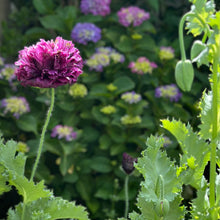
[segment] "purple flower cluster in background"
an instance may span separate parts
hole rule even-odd
[[[58,125],[54,127],[51,134],[51,137],[56,137],[57,135],[58,139],[65,138],[66,140],[67,141],[71,141],[75,139],[76,139],[77,135],[77,132],[74,132],[72,127],[63,125]]]
[[[5,64],[3,68],[0,71],[0,79],[2,79],[7,80],[13,91],[14,89],[14,92],[17,88],[15,84],[16,83],[14,83],[17,78],[15,74],[15,70],[16,66],[13,64]]]
[[[165,98],[169,98],[171,100],[169,101],[175,102],[179,101],[179,100],[182,96],[182,94],[178,88],[175,84],[171,84],[171,85],[160,86],[155,89],[155,97],[159,98],[161,97]]]
[[[132,73],[141,74],[141,75],[144,74],[149,73],[151,74],[154,68],[157,68],[157,64],[153,63],[155,62],[151,62],[145,57],[140,57],[135,61],[137,62],[130,62],[128,67],[130,68]]]
[[[136,93],[137,92],[133,91],[131,92],[127,92],[122,94],[121,97],[124,101],[130,104],[137,103],[142,99],[141,95]]]
[[[21,115],[30,111],[29,104],[25,98],[26,97],[17,97],[13,96],[13,97],[3,99],[2,101],[1,99],[1,108],[4,108],[4,114],[7,114],[8,112],[12,113],[15,118],[18,119],[20,116]]]
[[[100,47],[98,48],[97,48],[95,53],[88,59],[85,62],[85,64],[91,69],[89,70],[94,70],[98,72],[102,72],[103,71],[103,67],[109,66],[111,61],[114,63],[123,63],[125,59],[124,55],[123,55],[119,53],[114,49],[110,47]]]
[[[91,23],[77,23],[74,27],[71,33],[71,37],[75,42],[86,45],[87,43],[91,41],[95,43],[101,39],[101,29],[99,28],[95,25]]]
[[[141,25],[143,22],[144,21],[149,19],[150,18],[150,14],[144,10],[139,8],[140,7],[133,6],[132,6],[125,8],[121,8],[118,12],[117,14],[119,19],[119,23],[124,26],[127,27],[130,25],[137,26]]]
[[[94,15],[98,15],[105,16],[109,14],[110,14],[111,11],[110,6],[111,0],[81,0],[80,8],[82,13],[87,14],[92,13]]]
[[[25,48],[19,52],[19,60],[14,64],[18,67],[15,72],[17,78],[23,86],[33,86],[43,88],[55,88],[58,86],[68,84],[72,84],[76,82],[78,77],[82,72],[83,62],[78,49],[74,47],[74,44],[70,41],[65,40],[58,36],[55,41],[46,41],[42,39],[35,45],[30,46]]]

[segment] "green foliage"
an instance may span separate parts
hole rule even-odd
[[[8,141],[5,145],[1,138],[0,149],[0,169],[1,173],[0,186],[0,193],[6,192],[10,190],[9,186],[14,186],[18,192],[23,198],[23,202],[18,205],[15,210],[10,209],[8,215],[8,219],[51,219],[49,220],[64,218],[73,218],[81,220],[88,220],[88,215],[83,206],[75,206],[75,202],[69,202],[57,197],[53,197],[53,193],[51,191],[47,190],[44,184],[44,180],[36,184],[32,181],[29,181],[24,175],[24,166],[26,161],[26,157],[21,153],[16,153],[17,146],[16,142],[12,141]],[[8,182],[8,185],[5,184]],[[24,209],[26,210],[24,213]]]
[[[179,174],[181,174],[183,180],[182,180],[184,184],[189,184],[198,189],[202,178],[205,167],[207,164],[209,160],[210,156],[210,148],[206,141],[198,136],[198,134],[194,133],[190,125],[186,125],[179,121],[174,120],[172,121],[167,120],[162,120],[163,126],[163,127],[169,131],[175,136],[179,143],[182,150],[183,154],[180,158],[180,163]]]
[[[159,137],[155,137],[151,136],[147,141],[146,145],[149,147],[141,153],[143,157],[139,158],[136,167],[141,174],[143,175],[144,179],[141,184],[141,190],[138,196],[138,200],[137,205],[140,210],[142,214],[140,219],[160,219],[161,215],[166,219],[181,219],[181,215],[183,215],[183,208],[179,207],[179,211],[173,212],[180,204],[181,200],[178,195],[181,190],[181,185],[179,180],[176,175],[176,169],[173,162],[168,159],[166,153],[161,151],[161,147],[163,147],[163,138]],[[165,200],[168,202],[169,206],[166,213],[158,213],[156,208],[158,203]],[[131,219],[138,219],[134,214],[130,214]],[[162,178],[162,181],[159,179]],[[173,205],[175,208],[174,210]]]

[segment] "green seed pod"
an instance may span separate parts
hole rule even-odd
[[[187,60],[183,61],[182,60],[178,62],[175,69],[175,78],[178,85],[183,91],[190,91],[193,81],[194,77],[194,73],[193,66],[191,60]]]
[[[166,199],[162,199],[164,200],[159,200],[156,205],[155,207],[155,211],[159,217],[166,216],[169,211],[170,207],[169,205],[169,201]]]
[[[206,47],[206,44],[202,43],[202,41],[196,40],[193,44],[191,50],[191,60],[193,60],[198,57],[203,50],[206,49],[207,45]]]

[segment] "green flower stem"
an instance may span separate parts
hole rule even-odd
[[[191,15],[195,15],[193,13],[189,12],[185,14],[181,19],[179,26],[179,40],[180,46],[181,56],[181,60],[184,61],[186,60],[186,56],[184,42],[183,30],[184,28],[184,23],[187,17]]]
[[[47,115],[45,123],[42,130],[39,146],[36,160],[35,161],[31,175],[30,181],[32,181],[35,175],[37,167],[39,163],[40,158],[42,151],[44,139],[48,124],[49,124],[49,122],[52,112],[54,106],[55,94],[55,90],[53,87],[51,90],[51,101],[49,109]]]
[[[215,188],[216,170],[216,149],[217,145],[216,141],[218,134],[219,121],[218,120],[219,116],[218,105],[219,94],[218,83],[218,70],[219,62],[218,64],[219,56],[219,51],[220,53],[219,45],[215,45],[217,46],[217,51],[216,49],[214,58],[213,67],[213,83],[212,90],[213,94],[212,107],[213,120],[212,139],[211,151],[210,168],[210,207],[214,207],[215,203]]]
[[[196,17],[201,23],[205,28],[205,29],[204,33],[205,32],[204,36],[202,40],[204,42],[206,41],[207,37],[209,37],[211,32],[209,26],[203,19],[199,14],[196,14],[192,12],[189,12],[185,14],[181,19],[179,27],[179,37],[180,45],[181,57],[182,61],[185,61],[186,59],[185,49],[184,42],[183,31],[184,27],[184,23],[187,17],[192,16],[192,17]]]
[[[129,175],[126,175],[125,180],[124,188],[125,186],[124,191],[125,189],[125,212],[124,216],[127,220],[129,207],[129,202],[128,187]]]

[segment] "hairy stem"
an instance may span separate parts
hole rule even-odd
[[[30,181],[32,181],[35,175],[37,167],[39,163],[40,158],[42,151],[44,139],[48,124],[49,124],[49,122],[52,112],[54,106],[55,94],[55,90],[53,87],[51,90],[51,101],[49,109],[47,115],[44,126],[43,127],[42,131],[39,145],[37,155],[33,168],[31,175]]]
[[[213,122],[212,123],[213,127],[212,132],[212,139],[211,150],[210,169],[210,207],[214,207],[215,203],[215,189],[216,169],[216,150],[217,144],[216,140],[218,135],[218,128],[219,124],[218,117],[219,119],[218,102],[219,97],[218,80],[218,68],[219,50],[219,46],[217,46],[217,50],[215,51],[215,55],[213,65],[213,83],[212,90],[213,94],[212,107]]]
[[[129,205],[129,200],[128,191],[128,187],[129,175],[126,175],[125,180],[125,186],[124,184],[125,190],[125,212],[124,216],[127,220],[128,215]]]

